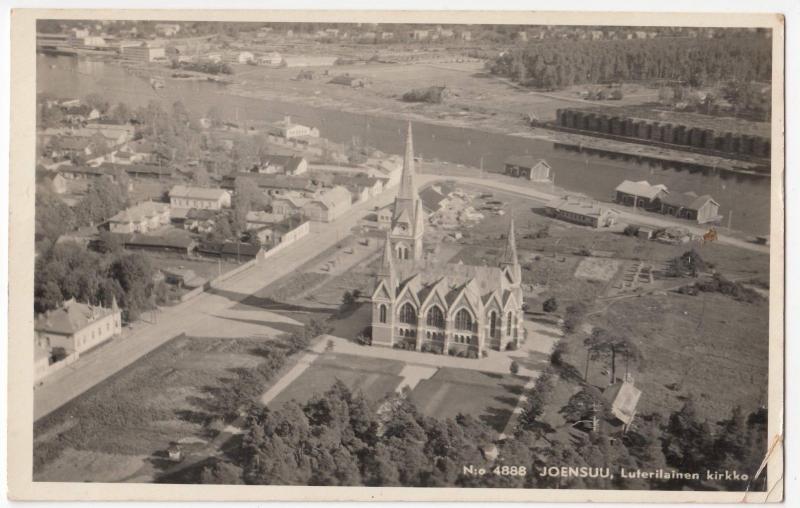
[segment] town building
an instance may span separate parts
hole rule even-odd
[[[123,244],[126,249],[160,253],[169,253],[184,256],[189,256],[195,250],[197,243],[191,237],[187,236],[172,235],[168,236],[136,234],[126,235],[123,239]]]
[[[155,30],[158,35],[165,37],[172,37],[178,34],[181,29],[181,25],[176,23],[157,23],[155,26]]]
[[[104,342],[121,333],[121,312],[114,298],[111,308],[81,303],[71,299],[66,301],[58,308],[46,312],[37,316],[34,327],[38,338],[44,348],[52,352],[58,351],[66,357],[74,353],[82,353]]]
[[[175,208],[188,208],[214,210],[219,210],[223,208],[229,208],[231,205],[231,195],[227,190],[215,188],[189,187],[181,185],[176,185],[169,191],[170,203],[170,207]]]
[[[693,192],[685,193],[671,193],[667,194],[660,199],[661,213],[684,219],[696,221],[699,224],[703,224],[718,221],[722,218],[719,213],[720,205],[709,195],[703,195],[699,196]]]
[[[296,192],[290,192],[275,196],[271,202],[273,213],[282,217],[287,217],[295,215],[302,214],[304,206],[311,200]]]
[[[269,134],[286,139],[293,139],[307,137],[319,137],[319,131],[315,128],[291,122],[291,117],[287,115],[280,121],[274,122],[269,130]]]
[[[283,58],[281,54],[275,51],[268,53],[264,54],[257,57],[256,58],[258,64],[273,67],[280,67],[283,63]]]
[[[255,62],[255,57],[253,53],[248,51],[240,51],[236,52],[229,53],[225,55],[225,60],[227,63],[242,64],[246,64],[251,62]]]
[[[544,207],[549,216],[570,222],[595,228],[608,227],[612,226],[616,223],[618,212],[612,209],[601,206],[595,201],[580,197],[574,196],[564,196],[548,202]]]
[[[346,188],[341,186],[337,186],[321,193],[314,198],[309,200],[302,208],[302,214],[312,221],[329,222],[333,221],[350,209],[352,202],[352,197],[350,191]]]
[[[488,349],[504,349],[523,339],[521,269],[517,256],[513,218],[510,223],[504,251],[495,266],[472,266],[463,264],[441,263],[431,257],[423,258],[422,240],[425,218],[415,181],[411,125],[409,123],[401,185],[397,198],[381,261],[375,277],[375,287],[371,297],[372,315],[372,344],[479,358]]]
[[[109,219],[109,230],[113,233],[146,233],[170,223],[170,210],[167,204],[148,201],[140,203],[118,213]]]
[[[615,202],[626,206],[641,207],[647,209],[660,208],[660,202],[669,192],[666,186],[662,184],[652,185],[646,181],[640,181],[636,182],[625,180],[615,189]]]
[[[444,183],[429,186],[420,191],[419,195],[422,202],[423,208],[429,215],[436,212],[447,205],[450,195],[454,189],[451,184]]]
[[[550,181],[551,177],[551,166],[546,160],[526,155],[524,156],[512,156],[505,160],[505,174],[511,176],[524,178],[528,180],[541,182],[544,181]]]
[[[146,42],[144,42],[137,46],[125,46],[121,48],[121,51],[123,58],[139,62],[152,62],[161,59],[166,59],[166,52],[164,47],[151,46]]]
[[[290,176],[294,176],[304,174],[308,171],[308,161],[303,157],[295,155],[267,155],[263,162],[254,168],[254,172],[262,174],[282,174]]]

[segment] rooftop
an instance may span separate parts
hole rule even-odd
[[[37,316],[35,323],[35,330],[39,331],[64,335],[71,335],[85,328],[90,324],[95,321],[112,314],[120,312],[112,308],[106,308],[77,302],[73,298],[64,302],[61,307],[52,310]]]
[[[645,180],[636,182],[625,180],[614,190],[621,192],[650,199],[657,197],[662,192],[667,193],[669,192],[666,186],[662,184],[654,185]]]
[[[211,200],[216,201],[220,199],[229,192],[227,190],[216,188],[189,187],[181,185],[176,185],[170,190],[169,194],[170,198],[181,198],[207,200]]]
[[[109,222],[120,223],[139,222],[164,213],[169,211],[169,204],[148,201],[140,203],[120,212],[109,219]]]

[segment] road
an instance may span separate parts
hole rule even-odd
[[[451,180],[466,184],[494,189],[504,192],[528,197],[542,204],[559,197],[558,195],[543,192],[532,188],[515,185],[487,178],[452,175],[421,174],[418,180],[422,186],[440,180]],[[673,220],[663,216],[645,212],[638,213],[624,207],[608,204],[620,212],[619,217],[623,222],[662,228],[671,227],[679,227],[687,230],[696,235],[702,235],[707,232],[708,228],[694,225],[688,221]],[[745,240],[728,235],[718,233],[717,243],[724,244],[756,252],[769,253],[769,246],[752,243]]]
[[[235,326],[228,322],[220,321],[215,315],[305,264],[317,255],[348,236],[366,212],[391,202],[397,189],[390,189],[380,196],[355,206],[333,223],[313,223],[310,234],[263,262],[228,279],[218,287],[219,291],[207,292],[187,301],[159,312],[154,323],[138,322],[134,329],[82,357],[78,361],[46,378],[43,385],[36,387],[34,399],[34,420],[41,418],[173,338],[180,334],[209,336],[222,327]],[[450,180],[528,197],[540,203],[550,201],[558,196],[534,189],[485,178],[420,174],[416,177],[420,188],[435,181]],[[620,218],[631,223],[661,227],[681,226],[695,234],[705,234],[705,229],[652,215],[629,212],[622,209]],[[719,235],[717,242],[753,251],[769,253],[769,246],[758,245],[725,235]],[[226,330],[224,336],[229,336],[230,330]]]
[[[284,250],[223,282],[215,292],[206,292],[175,306],[162,309],[154,323],[138,322],[134,329],[82,357],[71,365],[47,377],[42,385],[35,388],[34,403],[34,420],[41,418],[119,371],[176,336],[181,334],[209,336],[215,334],[215,329],[234,326],[231,322],[217,319],[215,315],[235,305],[243,299],[298,268],[349,235],[352,229],[368,210],[392,201],[397,189],[390,189],[381,195],[353,207],[333,223],[313,223],[309,234]],[[220,330],[221,336],[229,336],[230,330]]]

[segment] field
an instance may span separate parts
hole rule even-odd
[[[266,341],[254,339],[223,339],[180,337],[165,344],[98,386],[37,422],[34,431],[34,479],[38,481],[151,481],[168,466],[163,457],[164,451],[171,442],[192,442],[202,444],[215,438],[222,427],[221,416],[229,395],[225,390],[233,385],[241,371],[252,369],[263,361]]]
[[[278,407],[291,399],[302,403],[327,390],[339,379],[352,390],[361,391],[370,401],[377,402],[405,385],[412,387],[409,397],[425,415],[437,418],[452,418],[460,414],[470,415],[483,421],[499,432],[503,431],[522,391],[526,378],[462,369],[418,366],[398,361],[328,352],[316,359],[307,370],[272,401],[270,407]]]
[[[303,403],[310,399],[314,395],[323,393],[329,389],[337,379],[343,382],[352,390],[362,392],[367,399],[376,402],[394,391],[399,385],[403,378],[399,376],[404,364],[396,361],[339,354],[329,352],[317,358],[311,366],[297,379],[284,390],[270,403],[270,407],[278,407],[288,401],[293,400]]]

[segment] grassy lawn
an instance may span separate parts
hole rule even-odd
[[[609,307],[605,313],[594,316],[590,324],[605,328],[614,333],[633,338],[641,350],[645,360],[644,366],[634,372],[636,383],[643,392],[639,411],[668,413],[680,408],[686,396],[693,395],[699,414],[713,421],[729,416],[731,407],[739,404],[747,413],[766,403],[768,363],[768,302],[742,303],[720,294],[704,293],[694,297],[669,293],[664,296],[649,296],[625,299]],[[585,349],[576,346],[567,360],[583,372],[585,365]],[[589,382],[601,386],[609,378],[602,375],[601,366],[591,364]],[[624,375],[624,363],[617,363],[623,370],[618,376]]]
[[[169,342],[140,359],[108,380],[37,422],[34,429],[34,478],[55,481],[75,480],[77,474],[83,481],[120,481],[129,477],[151,477],[158,473],[159,461],[153,455],[161,452],[172,442],[187,438],[208,440],[216,434],[216,398],[221,388],[231,383],[239,369],[251,369],[263,361],[262,350],[266,341],[255,339],[228,339],[181,337]]]
[[[399,374],[405,364],[397,361],[333,353],[326,353],[317,359],[307,370],[272,401],[270,407],[279,407],[286,402],[293,400],[304,403],[316,395],[324,393],[338,380],[346,384],[351,390],[362,392],[366,398],[372,401],[378,401],[395,390],[402,380]]]
[[[502,432],[517,403],[526,379],[517,377],[462,369],[442,368],[429,379],[421,381],[411,393],[411,399],[424,414],[436,418],[451,418],[461,414],[470,415],[489,425],[499,432]]]

